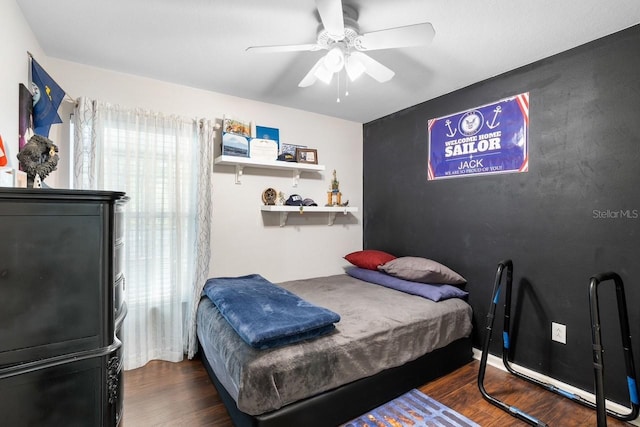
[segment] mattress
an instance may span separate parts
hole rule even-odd
[[[252,416],[276,410],[290,403],[331,390],[342,385],[406,363],[471,333],[471,308],[465,301],[455,298],[437,302],[373,284],[343,274],[318,278],[285,282],[278,285],[308,301],[336,312],[342,317],[334,332],[325,336],[293,345],[265,350],[256,350],[245,343],[228,324],[211,301],[204,296],[199,304],[197,318],[197,333],[208,362],[222,384],[242,411]]]

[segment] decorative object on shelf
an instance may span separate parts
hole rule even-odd
[[[296,162],[296,150],[299,148],[307,148],[305,147],[307,146],[282,143],[281,145],[280,143],[280,155],[285,155],[284,161],[285,160],[286,161]],[[290,161],[288,156],[286,156],[288,153],[291,157]],[[283,160],[281,159],[279,158],[279,160]]]
[[[303,203],[303,199],[300,195],[296,194],[291,194],[284,204],[287,206],[295,206],[299,207],[299,213],[302,214],[303,212],[303,208],[304,204]]]
[[[252,130],[252,137],[250,141],[249,152],[249,157],[253,159],[268,161],[273,161],[278,159],[279,151],[279,129],[261,126],[255,126]]]
[[[255,132],[254,134],[255,138],[260,139],[272,140],[276,142],[279,148],[279,129],[275,128],[260,126],[255,126]]]
[[[248,138],[238,135],[227,133],[223,133],[222,140],[222,151],[223,155],[237,156],[242,157],[249,157],[249,142]]]
[[[301,148],[296,148],[296,161],[299,163],[318,164],[318,158],[316,149]]]
[[[292,162],[296,162],[296,160],[295,155],[287,152],[283,153],[281,153],[277,158],[278,161]]]
[[[27,187],[33,188],[36,175],[42,181],[52,172],[56,170],[59,159],[58,152],[58,147],[49,138],[39,135],[33,135],[20,151],[17,156],[22,170],[27,174]]]
[[[327,194],[327,202],[326,206],[343,206],[341,200],[342,195],[339,189],[339,182],[337,178],[337,174],[336,170],[333,170],[331,185],[331,189]],[[348,200],[347,203],[348,205]]]
[[[278,194],[276,190],[272,188],[268,188],[263,191],[262,196],[262,200],[265,205],[275,205]]]
[[[278,198],[277,205],[281,206],[286,204],[285,203],[286,199],[285,198],[285,193],[280,191],[279,193],[278,191]]]
[[[318,206],[316,202],[313,199],[309,198],[304,198],[301,196],[297,194],[292,194],[286,201],[284,204],[287,206]]]
[[[285,205],[290,206],[303,206],[303,199],[300,195],[296,194],[291,194],[287,200],[286,199]]]
[[[251,135],[251,123],[224,117],[223,120],[223,132],[230,133],[243,136],[249,138]]]
[[[273,161],[277,160],[278,156],[278,145],[276,141],[267,139],[262,139],[254,138],[249,141],[249,158],[261,161]]]
[[[249,142],[251,135],[251,127],[250,122],[245,122],[224,117],[223,119],[222,134],[222,154],[226,155],[244,157],[249,157]]]

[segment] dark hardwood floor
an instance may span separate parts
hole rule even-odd
[[[177,363],[153,361],[142,368],[124,372],[125,407],[122,427],[146,427],[150,426],[193,427],[201,426],[232,427],[232,422],[199,359]],[[596,426],[596,412],[490,366],[486,370],[484,385],[491,395],[536,417],[553,427]],[[473,361],[454,372],[420,387],[421,391],[478,423],[486,427],[523,426],[527,425],[485,401],[478,390],[476,382],[479,362]],[[630,424],[608,417],[608,426],[630,426]]]

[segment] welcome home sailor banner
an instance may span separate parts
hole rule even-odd
[[[493,103],[450,115],[428,120],[429,141],[428,180],[433,180],[472,175],[481,175],[501,173],[524,172],[528,171],[528,136],[529,114],[529,92],[513,96]]]

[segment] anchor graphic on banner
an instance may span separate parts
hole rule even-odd
[[[457,129],[452,129],[451,126],[451,120],[447,119],[445,122],[445,124],[449,130],[449,133],[446,135],[449,137],[454,137],[457,131]]]
[[[494,110],[494,115],[491,123],[487,123],[487,127],[491,128],[489,129],[493,129],[501,124],[499,123],[501,122],[495,123],[498,116],[501,112],[502,110],[501,106],[497,106]]]

